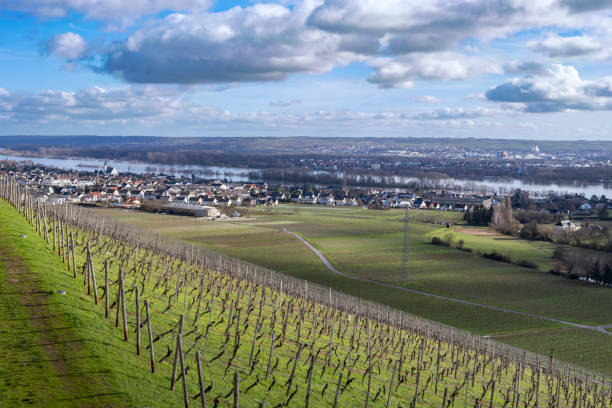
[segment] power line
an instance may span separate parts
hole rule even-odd
[[[406,207],[404,221],[404,232],[403,255],[402,260],[401,279],[402,283],[406,283],[410,282],[411,278],[410,274],[409,255],[409,234],[410,230],[409,217],[409,207]]]

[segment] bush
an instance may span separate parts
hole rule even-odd
[[[525,260],[521,260],[516,262],[516,265],[532,269],[538,269],[537,265],[531,262]]]
[[[140,210],[147,212],[156,213],[162,212],[162,207],[160,202],[156,200],[144,200],[141,204]]]
[[[444,241],[438,237],[433,237],[431,241],[432,244],[440,246],[449,247],[449,246],[448,242]]]
[[[485,253],[482,254],[483,257],[501,262],[512,263],[511,259],[508,257],[502,254],[498,253],[494,250],[493,252]]]
[[[457,244],[457,248],[461,250],[462,249],[464,248],[464,240],[460,239]]]

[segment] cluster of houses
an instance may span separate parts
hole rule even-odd
[[[198,215],[213,217],[232,212],[224,209],[238,207],[275,206],[284,203],[335,206],[361,206],[373,209],[407,208],[462,212],[470,211],[483,205],[487,209],[498,204],[498,196],[471,195],[448,192],[443,193],[432,191],[417,194],[396,188],[329,186],[291,186],[265,183],[231,182],[216,180],[200,181],[185,177],[161,176],[121,176],[113,169],[95,173],[73,172],[62,170],[36,167],[8,171],[42,199],[54,204],[61,204],[65,202],[133,208],[140,208],[145,202],[154,202],[161,207],[192,210]],[[539,207],[547,209],[554,213],[561,203],[573,203],[573,212],[566,209],[558,211],[567,214],[590,213],[602,208],[612,208],[612,202],[603,197],[586,199],[582,196],[563,197],[552,196],[532,201]],[[566,229],[572,226],[558,226]]]
[[[468,211],[475,206],[490,205],[494,201],[489,197],[450,195],[439,196],[434,193],[424,196],[403,192],[398,189],[364,188],[351,188],[339,186],[313,187],[274,185],[262,183],[236,182],[232,183],[216,180],[204,182],[197,182],[187,178],[178,178],[166,176],[135,177],[118,175],[114,172],[97,173],[86,176],[81,173],[74,173],[37,168],[21,172],[11,172],[34,193],[53,204],[60,204],[67,202],[78,204],[104,205],[127,208],[138,208],[147,201],[157,202],[161,207],[190,209],[206,216],[215,216],[220,213],[216,209],[232,207],[276,206],[282,203],[288,203],[333,206],[363,206],[374,209],[401,208],[415,208],[445,211]]]

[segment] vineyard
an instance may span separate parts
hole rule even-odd
[[[20,214],[64,263],[63,273],[77,280],[88,300],[96,305],[98,314],[148,367],[149,375],[161,379],[166,385],[165,392],[180,395],[185,406],[282,407],[486,407],[612,408],[612,392],[609,381],[597,373],[585,371],[559,361],[553,355],[541,356],[351,296],[242,261],[92,214],[82,208],[71,206],[49,206],[31,196],[27,189],[8,177],[1,177],[0,196]],[[155,407],[156,401],[152,398],[147,404]]]

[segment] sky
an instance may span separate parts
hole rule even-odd
[[[188,0],[6,0],[0,2],[0,134],[207,136],[333,136],[480,137],[562,140],[612,140],[612,0],[280,0],[276,1]]]

